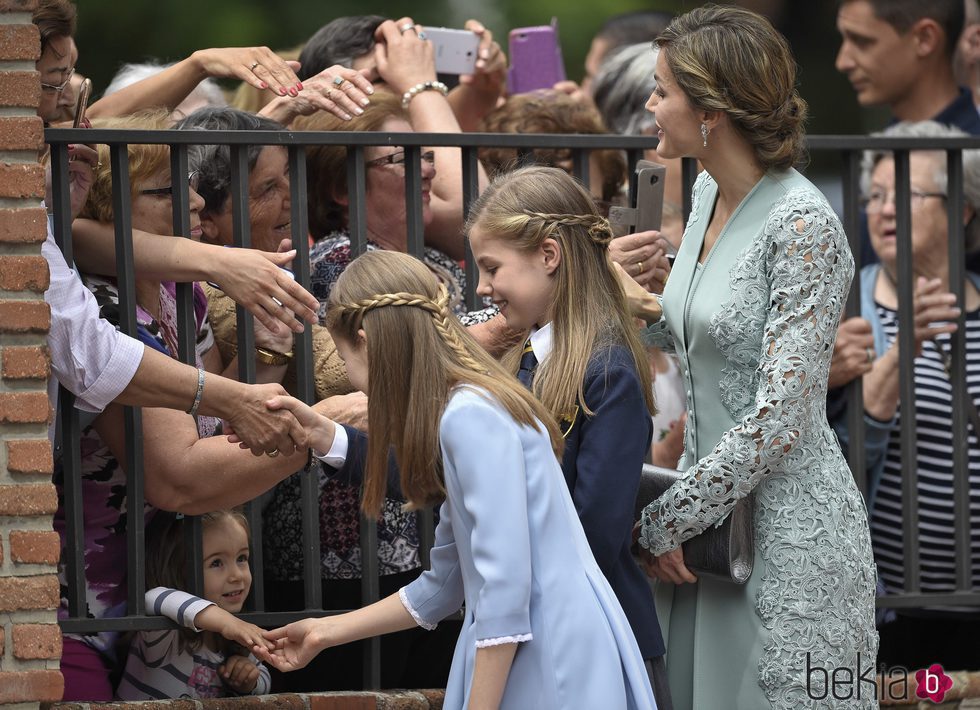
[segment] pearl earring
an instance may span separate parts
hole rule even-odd
[[[710,129],[705,123],[701,123],[700,129],[703,140],[703,147],[707,148],[707,139]]]

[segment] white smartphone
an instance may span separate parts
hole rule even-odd
[[[426,39],[431,40],[434,46],[435,54],[435,68],[437,73],[458,75],[474,73],[477,59],[480,39],[473,31],[438,27],[425,27],[423,31]]]

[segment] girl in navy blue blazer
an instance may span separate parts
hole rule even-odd
[[[513,329],[531,332],[527,341],[506,355],[503,364],[531,389],[558,422],[565,439],[562,469],[593,554],[624,608],[650,672],[660,707],[670,707],[662,665],[664,646],[648,582],[630,552],[634,507],[642,468],[652,435],[651,415],[655,412],[649,364],[607,249],[612,236],[608,222],[600,216],[588,191],[559,168],[529,167],[501,176],[484,192],[471,209],[467,230],[480,275],[478,294],[492,299]]]

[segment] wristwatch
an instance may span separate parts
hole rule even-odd
[[[257,362],[267,365],[280,366],[288,364],[293,356],[293,352],[283,353],[266,349],[257,345],[255,348]]]

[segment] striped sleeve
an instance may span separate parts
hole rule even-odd
[[[193,624],[197,614],[214,603],[183,591],[161,587],[157,587],[146,592],[145,601],[147,613],[165,616],[181,626],[189,628],[195,631],[202,631]]]

